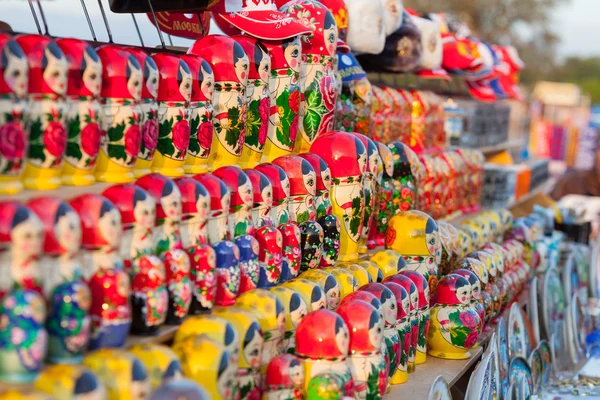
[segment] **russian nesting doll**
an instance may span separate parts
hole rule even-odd
[[[57,39],[56,43],[64,53],[68,62],[68,81],[66,94],[67,98],[65,109],[65,122],[67,133],[67,141],[61,180],[64,185],[88,185],[93,183],[95,179],[93,174],[100,145],[100,129],[99,125],[100,113],[100,105],[98,101],[101,89],[102,65],[99,56],[87,42],[76,39]]]
[[[283,305],[277,296],[267,290],[261,289],[256,289],[240,295],[235,304],[237,306],[250,312],[257,318],[265,338],[263,349],[261,365],[261,371],[265,371],[270,361],[276,356],[285,352],[284,343],[284,338],[286,322],[286,317]]]
[[[301,271],[305,271],[310,269],[319,267],[323,256],[324,231],[320,224],[314,221],[307,221],[299,225],[301,233],[301,239],[300,246],[302,254],[302,260],[300,268]]]
[[[296,340],[295,336],[297,327],[300,322],[308,313],[308,307],[302,296],[291,288],[279,286],[271,288],[270,292],[274,294],[279,299],[283,306],[286,317],[285,330],[283,344],[284,352],[293,354],[295,352]]]
[[[497,271],[496,262],[493,255],[486,251],[480,250],[469,254],[468,257],[476,259],[480,261],[486,271],[488,279],[484,289],[491,297],[493,304],[493,318],[497,317],[500,313],[501,305],[500,291],[496,283],[496,277]]]
[[[132,329],[132,333],[140,335],[152,335],[157,333],[159,327],[166,321],[169,304],[169,292],[167,289],[164,264],[159,258],[153,255],[148,255],[140,258],[136,265],[130,270],[131,282]]]
[[[355,385],[355,398],[367,399],[381,399],[386,392],[388,381],[388,377],[386,373],[386,363],[381,350],[384,332],[384,322],[378,311],[370,304],[361,300],[355,300],[341,304],[337,311],[348,327],[349,333],[349,361],[353,367],[356,374]]]
[[[143,71],[140,106],[141,113],[140,126],[141,133],[140,146],[137,159],[134,166],[134,176],[138,178],[151,172],[152,163],[156,149],[159,135],[158,112],[157,98],[160,79],[159,78],[159,70],[153,58],[148,55],[144,50],[136,48],[125,49],[135,57]]]
[[[208,235],[207,228],[210,209],[210,197],[208,192],[204,186],[196,180],[185,177],[174,180],[181,194],[182,208],[182,215],[180,227],[182,245],[185,250],[191,247],[204,245],[208,243]]]
[[[214,74],[212,68],[208,62],[199,56],[191,55],[180,55],[179,58],[185,62],[189,68],[192,76],[192,88],[189,106],[189,115],[190,137],[185,162],[183,168],[186,174],[206,173],[208,169],[208,163],[213,137],[213,127],[212,123],[213,115],[213,99],[215,83]]]
[[[252,222],[253,192],[252,183],[250,179],[243,170],[236,166],[225,166],[214,171],[213,174],[224,182],[230,191],[230,212],[228,218],[229,228],[232,238],[242,235],[253,234],[255,230]]]
[[[187,253],[181,249],[176,251],[169,251],[164,255],[165,279],[169,295],[169,307],[167,317],[167,323],[173,325],[180,324],[189,311],[192,299],[192,283],[190,277],[190,261]]]
[[[181,378],[174,380],[170,380],[163,384],[151,393],[149,400],[176,400],[180,399],[193,400],[207,400],[211,398],[210,394],[208,392],[203,386],[196,382],[186,378]]]
[[[217,288],[216,281],[216,251],[209,245],[200,245],[191,247],[187,250],[190,261],[190,278],[192,282],[192,302],[190,306],[190,314],[196,314],[208,312],[212,309],[215,300]]]
[[[137,357],[130,353],[119,349],[103,349],[90,353],[84,358],[83,365],[96,374],[107,390],[107,399],[113,399],[133,400],[146,398],[151,389],[148,372],[141,361]]]
[[[333,214],[343,221],[340,242],[340,250],[338,258],[341,261],[351,261],[358,258],[358,243],[362,230],[364,214],[364,200],[362,182],[363,174],[366,168],[367,154],[365,147],[359,139],[352,134],[340,132],[331,132],[318,137],[311,147],[311,151],[322,157],[326,163],[330,166],[332,174],[332,182],[331,193],[333,209]]]
[[[318,283],[325,294],[326,300],[326,308],[334,312],[339,306],[341,299],[341,295],[340,286],[338,282],[332,274],[322,269],[311,269],[302,273],[300,276],[301,279],[305,279]]]
[[[178,177],[184,174],[183,166],[185,162],[190,139],[189,112],[189,103],[191,99],[193,77],[188,65],[180,58],[174,55],[166,53],[158,53],[151,56],[159,69],[159,83],[157,99],[159,132],[156,150],[152,163],[151,170],[169,177]]]
[[[319,284],[313,281],[299,277],[299,278],[291,280],[282,284],[282,286],[291,288],[297,292],[304,300],[307,305],[308,313],[328,307],[328,304],[325,292]],[[338,286],[336,280],[336,286]]]
[[[290,199],[288,203],[289,211],[292,220],[300,224],[309,220],[314,221],[316,217],[315,199],[316,191],[316,173],[314,169],[308,161],[296,155],[287,155],[273,160],[274,164],[280,166],[286,173],[289,179],[290,185]]]
[[[160,386],[170,381],[183,378],[181,364],[176,354],[168,346],[152,343],[145,343],[135,345],[129,349],[129,352],[139,359],[146,369],[148,373],[149,381],[152,391],[156,390]]]
[[[399,384],[407,382],[408,378],[408,358],[410,350],[411,338],[411,331],[412,333],[410,318],[410,300],[409,295],[403,286],[393,281],[388,281],[383,284],[390,289],[396,298],[397,304],[396,326],[399,338],[399,347],[397,357],[397,368],[395,373],[390,376],[390,384]]]
[[[373,282],[370,274],[361,266],[356,263],[349,262],[345,263],[340,263],[336,264],[336,268],[340,268],[345,270],[351,274],[355,279],[358,287],[368,284]]]
[[[489,280],[488,270],[482,262],[475,258],[467,258],[460,259],[457,265],[458,269],[465,269],[474,273],[479,278],[481,293],[481,298],[480,300],[485,310],[485,323],[489,322],[493,316],[494,310],[494,306],[490,293],[486,290]]]
[[[379,267],[382,273],[384,278],[392,276],[396,274],[406,267],[406,263],[401,255],[397,252],[393,250],[381,250],[371,256],[370,261]]]
[[[369,233],[367,241],[367,247],[371,249],[385,245],[385,234],[389,221],[394,214],[392,209],[393,183],[394,166],[392,153],[389,147],[379,142],[374,142],[377,148],[382,162],[382,171],[377,177],[375,207],[372,225],[369,229]]]
[[[234,303],[239,291],[240,284],[239,249],[233,242],[227,241],[221,241],[213,246],[216,253],[216,283],[217,289],[214,305],[225,306],[231,305]]]
[[[201,57],[209,63],[213,70],[215,81],[213,97],[213,139],[209,159],[208,170],[212,171],[223,166],[238,164],[243,150],[246,132],[246,120],[245,93],[248,79],[249,67],[249,58],[242,46],[230,37],[222,35],[208,35],[196,41],[188,50],[188,54],[193,54]]]
[[[418,292],[418,310],[417,314],[419,321],[419,328],[416,352],[416,364],[422,364],[426,362],[427,340],[430,323],[430,289],[427,281],[423,275],[416,271],[408,270],[404,270],[399,273],[412,280],[416,287]]]
[[[28,63],[27,58],[21,47],[11,35],[2,33],[0,37],[0,50],[5,61],[0,67],[0,135],[11,140],[2,140],[0,150],[0,194],[13,194],[22,190],[23,186],[20,179],[25,165],[25,158],[28,146],[28,137],[25,120],[27,109],[26,96],[28,92]]]
[[[294,223],[286,223],[280,225],[278,228],[282,236],[282,269],[280,277],[280,283],[282,283],[297,277],[299,273],[302,260],[302,251],[300,247],[301,239],[301,229]]]
[[[270,122],[263,154],[262,161],[269,162],[278,157],[291,154],[294,148],[302,122],[299,115],[301,103],[300,78],[302,51],[300,35],[289,39],[271,41],[267,41],[263,43],[271,57],[271,67],[273,79],[269,81],[269,88],[272,101],[269,120]]]
[[[322,158],[315,154],[309,153],[303,153],[298,155],[308,161],[315,171],[316,183],[315,201],[314,202],[316,210],[316,217],[320,218],[332,212],[332,206],[330,197],[331,177],[331,172],[328,166]]]
[[[325,271],[330,273],[336,280],[340,288],[340,300],[343,300],[345,297],[354,292],[358,289],[358,282],[354,276],[351,272],[345,269],[338,267],[328,267],[323,269]]]
[[[273,200],[270,215],[275,227],[285,223],[292,222],[289,212],[288,205],[290,193],[290,181],[283,169],[277,165],[270,163],[263,163],[256,166],[254,169],[264,174],[270,182],[273,190]]]
[[[20,35],[15,37],[15,41],[19,44],[27,58],[28,68],[28,92],[27,129],[29,133],[29,144],[23,178],[24,188],[49,190],[58,188],[61,184],[60,178],[64,156],[67,145],[67,133],[65,124],[66,112],[64,97],[67,92],[68,76],[68,62],[61,48],[49,37],[38,35]],[[24,70],[18,71],[18,67],[12,71],[27,72]],[[13,142],[7,138],[3,142]]]
[[[68,399],[87,398],[93,398],[105,399],[107,394],[104,384],[99,380],[98,376],[87,368],[80,365],[56,364],[47,366],[40,374],[34,385],[36,390],[49,395]]]
[[[0,312],[3,320],[0,326],[0,380],[9,383],[26,383],[34,381],[41,368],[46,354],[48,339],[47,333],[43,326],[46,318],[46,308],[42,296],[37,292],[25,289],[17,289],[6,295],[0,300]]]
[[[297,399],[303,399],[304,371],[300,359],[292,354],[284,354],[275,357],[269,364],[266,371],[262,400]]]
[[[141,146],[142,137],[140,126],[142,119],[142,113],[139,103],[141,99],[144,75],[142,67],[134,56],[125,49],[114,45],[104,45],[96,49],[102,64],[102,77],[100,126],[101,132],[100,148],[95,173],[96,180],[104,182],[125,183],[132,182],[134,178],[133,171]]]
[[[374,282],[382,282],[384,279],[384,275],[382,269],[375,263],[371,261],[362,260],[364,261],[359,261],[358,264],[359,265],[365,269],[371,276],[371,281]]]
[[[406,154],[413,151],[407,146],[400,142],[393,142],[388,145],[393,155],[394,165],[393,183],[394,181],[394,191],[392,199],[396,213],[405,211],[415,209],[417,198],[417,182],[415,173],[411,163],[411,158]]]
[[[260,248],[259,242],[252,236],[248,235],[243,235],[233,239],[238,248],[240,253],[239,261],[240,275],[240,287],[238,293],[240,294],[253,289],[257,288],[259,284],[260,272],[259,254]]]
[[[264,226],[256,231],[255,237],[258,242],[259,250],[259,257],[260,271],[258,283],[258,287],[263,288],[269,288],[279,283],[279,279],[282,271],[282,248],[283,240],[281,232],[275,228],[268,226]]]
[[[258,170],[250,169],[245,169],[244,171],[250,179],[252,186],[254,197],[254,201],[252,211],[252,218],[255,228],[257,229],[263,226],[275,226],[271,214],[271,209],[273,205],[273,187],[267,176]]]
[[[192,176],[194,179],[202,184],[208,192],[210,200],[210,211],[207,220],[207,235],[209,244],[214,245],[221,241],[230,239],[229,224],[228,220],[231,195],[229,189],[223,181],[210,173],[206,173]]]
[[[482,303],[481,284],[476,274],[469,270],[460,268],[452,272],[453,273],[461,276],[468,280],[471,287],[472,297],[470,305],[473,310],[479,315],[480,323],[477,328],[479,334],[481,334],[483,330],[485,323],[485,318],[486,316],[485,309]]]
[[[237,383],[240,395],[240,399],[259,399],[261,390],[261,373],[260,369],[264,342],[264,338],[257,318],[250,312],[237,307],[218,307],[214,310],[213,315],[224,319],[230,323],[238,332],[240,352],[237,369]]]
[[[327,267],[335,265],[338,259],[340,250],[341,226],[339,219],[334,214],[328,214],[316,220],[323,229],[324,238],[323,239],[323,251],[320,263],[320,267]]]
[[[431,310],[431,318],[433,325],[436,329],[432,329],[428,338],[428,353],[436,357],[450,359],[463,359],[471,357],[470,349],[474,346],[479,336],[477,328],[481,323],[477,314],[471,307],[471,285],[467,279],[455,274],[450,274],[439,281],[437,303]]]

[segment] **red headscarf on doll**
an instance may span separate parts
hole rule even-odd
[[[113,210],[119,211],[106,197],[94,194],[84,194],[71,200],[70,204],[78,214],[82,225],[82,247],[92,250],[109,244],[107,240],[102,234],[99,222],[104,214]],[[120,226],[120,214],[117,218]]]
[[[301,157],[296,155],[288,155],[277,158],[273,162],[274,164],[280,166],[285,171],[290,181],[290,195],[293,196],[310,194],[311,195],[316,195],[316,174],[314,169],[308,161]],[[307,180],[310,175],[314,175],[315,180],[311,177]]]
[[[366,302],[370,304],[381,313],[382,311],[382,306],[380,300],[375,295],[371,293],[366,291],[362,291],[358,290],[358,291],[351,293],[345,297],[341,300],[340,305],[356,300],[360,300]]]
[[[240,70],[240,74],[236,73],[236,61],[240,61],[247,56],[240,44],[230,37],[222,35],[209,35],[198,40],[188,49],[188,54],[198,55],[207,61],[212,67],[216,82],[240,82],[242,86],[246,86],[247,80],[248,68],[244,71]],[[245,75],[240,75],[243,71]]]
[[[419,297],[418,303],[418,307],[420,308],[429,306],[429,298],[426,298],[425,293],[425,289],[428,288],[428,283],[424,276],[418,272],[409,270],[404,270],[399,273],[409,278],[415,285],[417,289]]]
[[[266,199],[263,196],[263,190],[270,188],[272,194],[273,191],[271,183],[265,174],[257,170],[251,169],[245,169],[244,171],[250,179],[252,184],[254,196],[254,204],[262,204],[266,203]]]
[[[410,295],[413,291],[417,293],[417,288],[413,281],[406,276],[399,274],[397,274],[384,279],[383,283],[392,282],[397,284],[404,288],[407,293],[409,298],[410,310],[414,310],[414,309],[418,308],[418,304],[413,304],[410,299]]]
[[[377,174],[376,170],[371,171],[372,167],[369,162],[370,159],[373,154],[379,154],[375,142],[366,136],[362,134],[358,133],[353,133],[353,135],[357,137],[361,142],[367,151],[367,160],[366,164],[365,171],[373,174]]]
[[[27,94],[28,88],[28,65],[27,58],[20,45],[15,41],[13,37],[7,34],[0,33],[0,94],[10,94],[14,93],[21,98]],[[20,83],[14,82],[7,82],[5,79],[5,73],[9,76],[19,73]],[[19,88],[14,86],[19,84]]]
[[[437,303],[442,304],[450,305],[454,305],[461,304],[457,297],[456,291],[458,286],[471,286],[467,278],[457,274],[450,274],[441,279],[438,284],[436,291],[437,295]]]
[[[349,333],[347,325],[339,315],[329,310],[321,309],[307,314],[299,324],[296,331],[296,355],[305,358],[331,360],[336,359],[341,361],[347,357],[349,345]]]
[[[290,193],[290,182],[288,177],[284,170],[278,165],[271,163],[264,163],[256,166],[254,169],[264,174],[270,180],[273,190],[273,205],[280,205],[284,200],[286,200]]]
[[[173,101],[186,102],[190,101],[192,89],[192,84],[193,78],[188,65],[183,60],[176,56],[166,53],[159,53],[151,55],[158,68],[160,74],[157,101]]]
[[[182,219],[186,219],[199,212],[197,208],[197,203],[200,196],[208,198],[209,194],[205,187],[198,181],[187,177],[182,177],[175,180],[181,194],[182,208]]]
[[[350,353],[358,355],[368,353],[378,353],[381,349],[380,343],[372,343],[370,336],[371,330],[379,330],[378,334],[380,338],[383,338],[383,325],[379,311],[374,308],[371,304],[361,300],[355,300],[340,305],[336,311],[342,318],[348,327],[350,339],[349,349]]]
[[[131,228],[137,222],[134,213],[137,200],[145,200],[151,197],[150,194],[140,187],[134,184],[117,184],[119,185],[114,185],[105,190],[102,194],[116,206],[121,215],[121,221],[124,230]]]
[[[269,77],[271,74],[270,70],[271,66],[270,59],[268,52],[266,48],[261,42],[254,38],[250,36],[245,36],[239,35],[233,37],[242,47],[248,56],[249,60],[249,69],[248,78],[253,80],[260,79],[259,70],[259,64],[262,58],[262,52],[266,53],[267,57],[269,60],[269,69],[268,73]]]
[[[59,214],[64,216],[67,212],[71,212],[75,213],[75,211],[70,205],[63,201],[52,197],[39,197],[28,202],[27,205],[39,218],[41,220],[44,232],[44,253],[52,255],[58,255],[63,254],[67,251],[60,245],[56,236],[55,228]],[[79,218],[77,218],[79,224]]]
[[[158,68],[152,57],[151,57],[144,51],[140,49],[136,48],[127,48],[126,50],[134,56],[142,69],[143,77],[142,93],[141,98],[144,99],[152,99],[156,100],[156,96],[157,88],[159,84],[158,77],[156,82],[148,82],[148,76],[151,70],[158,72]],[[154,90],[149,90],[148,83],[155,86]]]
[[[59,74],[67,75],[68,67],[67,61],[63,52],[57,44],[51,39],[45,36],[32,34],[30,35],[19,35],[15,39],[26,54],[29,66],[29,71],[28,90],[29,94],[44,94],[57,95],[61,96],[65,94],[67,90],[67,82],[62,83],[61,79],[57,79],[57,85],[53,87],[44,79],[44,73],[48,67],[54,66]]]
[[[29,208],[13,201],[2,201],[0,204],[0,251],[9,247],[11,243],[11,230],[20,222],[26,220],[35,215]]]
[[[67,96],[90,96],[99,97],[101,86],[101,71],[102,65],[99,57],[95,50],[86,42],[82,40],[70,38],[64,39],[57,39],[56,42],[66,56],[68,63],[68,79]],[[92,63],[97,64],[99,68],[99,72],[100,76],[96,77],[99,85],[97,88],[88,88],[84,83],[83,77],[87,66]]]
[[[338,35],[339,39],[345,42],[347,37],[348,25],[349,27],[348,9],[346,5],[344,0],[321,0],[320,3],[327,7],[332,14],[336,22],[338,30]],[[280,8],[283,4],[283,1],[281,1]]]
[[[330,189],[331,183],[331,172],[326,162],[319,156],[315,154],[311,153],[304,153],[298,155],[309,162],[315,171],[316,175],[316,191],[325,191]]]
[[[210,204],[211,216],[214,217],[221,215],[222,213],[229,214],[230,200],[230,193],[228,188],[224,182],[213,174],[207,173],[195,175],[192,178],[202,184],[207,191],[210,197]]]
[[[191,101],[212,101],[212,95],[214,87],[214,77],[212,69],[208,62],[207,62],[201,57],[194,55],[187,54],[185,55],[179,55],[180,59],[186,63],[190,70],[192,77],[192,86]],[[202,90],[203,81],[209,77],[206,75],[210,75],[210,87],[206,87],[206,92]]]
[[[96,50],[101,60],[103,67],[102,84],[101,97],[106,98],[127,99],[140,100],[137,96],[138,91],[141,96],[141,90],[131,93],[128,87],[128,83],[132,76],[139,76],[142,81],[138,82],[132,82],[132,85],[143,87],[143,71],[137,59],[129,52],[123,48],[115,45],[104,45],[97,48]],[[131,74],[135,70],[138,74]]]
[[[273,358],[268,365],[265,375],[265,384],[268,390],[281,390],[281,388],[293,388],[296,384],[293,380],[294,375],[299,373],[301,378],[303,375],[303,367],[299,359],[295,356],[291,354],[282,354]]]
[[[166,214],[161,202],[162,197],[168,195],[174,191],[179,192],[179,189],[173,180],[160,174],[152,173],[153,174],[148,174],[138,179],[135,184],[146,190],[156,201],[156,219],[158,225],[158,222],[166,219]]]
[[[221,179],[227,186],[231,194],[231,201],[230,206],[233,212],[233,208],[246,204],[241,196],[238,189],[250,182],[250,190],[251,188],[251,184],[249,178],[242,169],[236,166],[226,166],[217,169],[212,173],[217,177]]]
[[[363,175],[366,167],[366,159],[367,155],[365,147],[357,137],[349,133],[343,132],[327,132],[315,140],[311,147],[311,152],[318,155],[329,165],[333,179],[352,176],[358,177]]]
[[[402,318],[406,317],[408,310],[404,311],[402,304],[402,300],[408,297],[408,292],[402,286],[394,282],[390,281],[388,282],[384,282],[383,285],[390,289],[396,298],[397,304],[397,314],[396,319],[398,320]]]

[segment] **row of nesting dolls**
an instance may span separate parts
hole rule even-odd
[[[249,36],[208,35],[195,42],[185,56],[160,52],[150,56],[140,49],[106,45],[94,49],[84,41],[73,39],[53,39],[38,35],[0,36],[0,47],[5,61],[0,76],[2,100],[0,125],[2,129],[3,192],[15,192],[22,186],[19,177],[24,166],[22,181],[26,188],[51,189],[63,184],[84,185],[97,181],[125,183],[152,170],[173,177],[215,169],[221,166],[238,164],[248,167],[288,154],[308,151],[318,134],[332,130],[338,86],[334,75],[338,28],[329,10],[319,3],[306,1],[300,7],[312,10],[321,28],[313,35],[309,47],[301,44],[300,35],[284,41],[259,41]],[[301,64],[310,64],[305,79],[299,77]],[[302,60],[303,49],[309,51],[310,60]]]

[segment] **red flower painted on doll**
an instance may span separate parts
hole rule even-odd
[[[184,120],[180,120],[173,126],[172,133],[173,144],[177,150],[183,151],[187,150],[189,144],[190,134],[190,129],[188,121]]]
[[[201,147],[206,149],[210,149],[212,142],[213,130],[213,126],[211,122],[205,122],[200,125],[198,137],[199,143]]]
[[[17,161],[23,157],[26,144],[26,140],[24,132],[20,123],[15,121],[4,124],[0,128],[0,154],[9,161]]]
[[[241,150],[243,147],[245,142],[245,138],[246,130],[245,125],[240,131],[240,133],[238,139],[238,150],[241,154]]]
[[[326,75],[321,78],[320,84],[320,88],[324,105],[328,111],[332,111],[335,109],[337,93],[335,87],[335,83],[333,77]]]
[[[142,139],[139,125],[135,124],[130,127],[125,134],[125,149],[127,154],[132,157],[137,157],[141,142]]]
[[[150,119],[145,122],[142,128],[142,138],[144,145],[144,147],[150,151],[150,153],[153,153],[157,146],[158,136],[158,123],[156,119]]]
[[[290,95],[288,101],[290,108],[294,114],[295,115],[297,115],[299,111],[300,101],[300,93],[298,90],[294,90]]]
[[[44,130],[43,137],[43,142],[46,149],[50,154],[57,158],[62,157],[65,151],[67,142],[66,131],[63,124],[59,122],[55,121],[50,121],[48,127]]]
[[[390,227],[388,227],[385,237],[385,245],[387,246],[391,246],[394,242],[396,238],[396,231],[394,228]]]
[[[461,312],[459,316],[460,320],[466,328],[475,329],[477,325],[477,321],[475,315],[471,313],[467,312]]]
[[[295,116],[290,126],[290,140],[293,146],[294,142],[295,143],[298,131],[298,116]]]
[[[408,197],[413,195],[413,193],[411,189],[407,187],[403,187],[401,191],[401,196],[403,199],[407,199]]]
[[[385,369],[379,371],[379,375],[378,386],[381,397],[383,397],[386,392],[387,388],[388,380],[388,373],[386,373]]]
[[[427,321],[425,323],[424,334],[426,339],[428,336],[428,334],[430,325],[430,321],[428,318]]]
[[[85,127],[81,132],[81,145],[84,152],[92,158],[96,157],[99,150],[100,144],[100,130],[98,124],[94,123],[88,123]]]
[[[262,123],[264,124],[268,120],[270,109],[270,99],[267,97],[264,98],[259,101],[258,112]]]
[[[466,348],[470,348],[474,345],[478,338],[478,334],[476,330],[475,330],[471,332],[470,332],[465,339],[464,343],[464,347]]]
[[[408,356],[408,355],[410,351],[411,343],[411,335],[412,331],[408,331],[410,332],[405,332],[404,336],[403,345],[404,349],[404,353]]]

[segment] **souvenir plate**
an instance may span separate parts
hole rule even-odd
[[[533,395],[539,395],[542,386],[543,370],[543,362],[541,357],[541,353],[537,348],[531,352],[528,361],[531,370],[533,382]]]
[[[528,356],[531,352],[537,345],[534,334],[532,324],[527,313],[521,308],[521,312],[522,318],[525,328],[523,335],[525,347],[525,356]]]
[[[533,337],[536,343],[541,340],[540,335],[540,324],[538,302],[538,291],[539,281],[538,277],[534,277],[531,282],[529,289],[529,303],[527,306],[527,313],[533,329]]]
[[[518,303],[513,303],[510,310],[508,324],[508,344],[509,354],[511,361],[516,356],[527,357],[525,336],[526,332],[526,328],[522,317],[522,313]]]
[[[500,364],[499,356],[498,351],[498,343],[497,336],[496,332],[493,332],[484,355],[489,354],[493,365],[491,377],[490,382],[490,395],[492,399],[496,398],[500,398],[501,389]]]
[[[563,317],[566,303],[565,302],[565,297],[560,278],[555,268],[550,268],[544,273],[541,297],[542,315],[541,313],[544,331],[543,338],[549,340],[552,333],[560,332],[561,321]]]
[[[428,396],[428,400],[453,400],[451,395],[450,390],[446,381],[442,376],[438,376],[434,381],[430,388]]]
[[[492,378],[495,372],[495,364],[492,359],[493,354],[485,354],[482,358],[470,377],[465,397],[466,400],[475,400],[488,399],[492,398],[491,395]]]
[[[566,261],[563,266],[561,274],[562,276],[563,292],[566,298],[567,299],[571,299],[578,292],[579,288],[579,280],[575,263],[575,259],[572,253],[568,255],[568,256]]]
[[[498,321],[496,329],[496,335],[498,343],[499,363],[499,371],[501,379],[502,397],[505,397],[508,390],[508,385],[509,383],[508,378],[509,356],[508,343],[506,321],[502,316]]]
[[[513,382],[511,382],[506,395],[504,398],[506,400],[516,400],[518,399],[517,392],[517,385]]]
[[[572,307],[574,308],[573,313],[574,317],[573,319],[575,336],[577,345],[581,350],[585,352],[585,348],[587,336],[586,327],[586,318],[582,304],[580,296],[576,295],[573,301]]]
[[[536,350],[540,352],[541,357],[542,361],[542,379],[541,381],[543,386],[547,385],[550,381],[551,376],[552,372],[552,355],[550,345],[548,341],[543,340],[539,342]]]
[[[533,379],[531,370],[525,358],[518,356],[511,359],[509,370],[509,379],[511,382],[515,382],[519,383],[520,379],[523,379],[527,388],[529,393],[532,393],[533,389]],[[521,385],[519,384],[519,391],[522,393]],[[529,397],[522,397],[518,396],[519,399]]]

